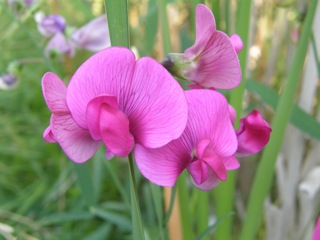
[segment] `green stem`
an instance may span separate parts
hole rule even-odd
[[[197,200],[197,213],[198,219],[197,218],[198,228],[197,230],[199,234],[206,231],[208,229],[209,211],[209,197],[208,193],[210,192],[205,192],[199,191],[197,190],[198,199]],[[202,240],[209,240],[209,236],[204,236],[203,235]]]
[[[133,160],[133,155],[134,154],[130,153],[128,159],[129,168],[130,176],[130,182],[131,202],[132,221],[133,231],[133,239],[145,240],[142,221],[140,208],[138,199],[137,195],[137,191],[135,181],[134,171]]]
[[[180,215],[182,230],[183,239],[186,240],[192,240],[194,239],[193,232],[192,223],[191,221],[193,218],[191,214],[190,207],[190,197],[188,193],[188,190],[186,182],[186,172],[184,172],[179,176],[178,183],[178,197],[180,209]]]
[[[273,121],[272,128],[273,129],[269,143],[264,151],[262,155],[261,161],[257,170],[255,178],[250,195],[249,199],[247,212],[240,238],[242,240],[250,240],[254,239],[261,222],[263,203],[270,189],[273,179],[275,165],[278,154],[281,148],[287,124],[291,114],[294,102],[296,91],[297,91],[309,42],[312,29],[313,18],[317,7],[317,0],[312,0],[309,6],[302,34],[298,44],[288,76],[284,86],[283,93],[278,104]]]
[[[235,122],[236,128],[238,128],[242,112],[242,103],[245,86],[245,76],[247,61],[246,63],[247,57],[250,22],[250,18],[251,0],[241,0],[239,3],[238,15],[237,28],[237,32],[241,38],[243,42],[244,46],[242,50],[239,54],[239,59],[241,67],[242,75],[243,73],[241,84],[237,88],[232,91],[230,99],[230,103],[234,108],[237,114],[237,118]],[[234,196],[235,190],[236,176],[236,172],[229,171],[227,181],[219,186],[218,187],[215,194],[216,198],[216,207],[217,215],[218,219],[224,216],[233,211]],[[232,228],[233,218],[228,218],[217,226],[216,237],[219,240],[229,240],[233,239],[232,234]]]

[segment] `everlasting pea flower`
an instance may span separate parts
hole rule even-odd
[[[320,238],[320,216],[318,219],[313,233],[312,240],[319,240]]]
[[[75,43],[78,48],[83,49],[84,49],[95,52],[111,46],[110,41],[107,20],[105,15],[101,16],[96,18],[91,21],[77,30],[73,32],[71,36],[71,40]]]
[[[66,54],[72,57],[75,55],[75,44],[66,37],[63,33],[59,32],[58,32],[50,39],[46,47],[45,48],[45,52],[46,56],[50,56],[50,55],[55,53],[60,54]]]
[[[57,33],[63,33],[66,27],[66,22],[64,18],[62,16],[58,15],[45,15],[45,14],[41,12],[37,12],[39,13],[35,14],[35,20],[37,23],[37,27],[39,32],[44,36],[49,37],[54,35]]]
[[[133,53],[127,49],[118,47],[112,47],[99,52],[82,64],[73,76],[67,90],[59,78],[50,72],[44,75],[42,82],[44,96],[52,115],[49,128],[44,133],[45,141],[57,141],[70,159],[78,163],[88,160],[96,151],[102,141],[106,146],[108,159],[114,155],[125,157],[130,153],[135,143],[148,148],[158,148],[179,137],[185,128],[187,119],[187,103],[182,89],[169,73],[158,63],[149,57],[142,58],[136,61]]]
[[[186,50],[183,54],[169,54],[164,61],[163,64],[172,74],[195,83],[204,88],[230,89],[236,87],[241,81],[241,71],[237,53],[243,48],[243,43],[238,35],[234,35],[230,38],[223,32],[216,30],[216,25],[214,17],[211,11],[205,5],[199,4],[196,8],[196,40],[194,45]]]
[[[223,95],[216,91],[202,89],[198,90],[190,90],[185,92],[189,108],[187,125],[181,137],[173,141],[162,147],[155,149],[146,148],[140,144],[136,144],[135,155],[137,165],[144,176],[152,182],[158,185],[172,187],[183,170],[187,169],[195,185],[202,190],[209,190],[215,187],[219,181],[225,181],[227,176],[227,170],[233,170],[238,168],[239,164],[234,155],[237,148],[237,139],[230,119],[228,103]]]
[[[257,153],[268,143],[270,136],[272,130],[269,124],[262,118],[258,110],[253,110],[249,115],[244,118],[240,120],[240,128],[236,132],[238,143],[237,156],[242,157]]]
[[[12,89],[17,85],[18,81],[16,76],[12,74],[8,73],[1,75],[0,78],[0,89],[2,89],[7,90]]]

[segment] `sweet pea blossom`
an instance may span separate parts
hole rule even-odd
[[[96,18],[92,20],[72,33],[70,38],[76,45],[79,49],[85,49],[94,52],[99,51],[103,49],[111,46],[110,40],[107,20],[106,15],[102,15],[102,16]]]
[[[149,148],[158,148],[179,137],[182,133],[186,125],[188,112],[186,100],[183,90],[170,74],[158,63],[149,57],[144,57],[136,61],[133,53],[127,49],[118,47],[112,47],[99,52],[94,55],[81,65],[73,76],[67,88],[57,76],[52,73],[45,74],[42,81],[43,93],[48,106],[52,113],[49,127],[45,130],[44,139],[50,142],[58,142],[70,159],[78,163],[85,162],[95,153],[102,141],[107,148],[107,158],[117,155],[121,157],[127,156],[136,144]]]
[[[38,31],[44,36],[49,37],[53,36],[54,34],[64,32],[64,31],[66,27],[66,22],[64,18],[60,15],[46,15],[42,12],[39,12],[35,14],[35,20],[37,24]]]
[[[234,155],[237,149],[237,138],[230,119],[228,103],[223,95],[218,92],[204,89],[190,90],[185,92],[189,108],[187,125],[181,137],[173,141],[162,147],[154,149],[147,148],[137,143],[135,150],[135,156],[137,165],[143,175],[153,183],[163,186],[172,187],[183,170],[187,169],[191,176],[193,182],[200,190],[209,190],[215,187],[219,181],[225,181],[227,176],[227,170],[233,170],[238,168],[239,164]]]
[[[200,4],[196,8],[196,37],[195,44],[189,48],[182,54],[173,53],[169,54],[163,62],[163,64],[173,75],[193,82],[205,88],[231,89],[237,86],[241,81],[241,71],[237,53],[243,48],[243,43],[238,35],[233,35],[229,38],[226,34],[220,31],[216,30],[216,25],[214,16],[209,8],[204,5]]]
[[[244,157],[253,154],[255,154],[262,150],[269,140],[270,134],[272,130],[270,126],[261,116],[260,112],[254,109],[249,115],[244,118],[240,119],[240,127],[236,131],[238,142],[238,148],[236,154],[239,157]]]
[[[46,46],[44,51],[46,55],[46,56],[50,56],[52,54],[65,54],[71,56],[69,57],[73,57],[75,54],[75,44],[62,33],[60,32],[58,32],[50,39]]]
[[[17,77],[13,74],[9,73],[5,73],[5,74],[0,75],[0,89],[7,90],[13,89],[13,88],[17,86],[18,82],[18,81]]]

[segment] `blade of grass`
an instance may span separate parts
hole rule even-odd
[[[198,215],[197,222],[198,226],[197,231],[200,232],[204,232],[208,229],[209,211],[209,192],[204,192],[196,190],[198,191],[196,193],[198,198],[197,201],[197,211]],[[203,240],[209,240],[209,236],[205,235],[204,235],[200,238]]]
[[[240,237],[241,240],[249,240],[254,239],[261,222],[261,218],[264,201],[268,193],[272,183],[275,165],[278,154],[281,148],[287,124],[291,114],[294,102],[295,95],[299,84],[299,80],[302,72],[304,60],[306,55],[312,29],[312,25],[314,16],[318,1],[316,0],[312,0],[308,8],[307,14],[302,33],[293,60],[291,67],[289,71],[287,80],[284,87],[283,92],[276,110],[272,125],[272,129],[273,129],[270,140],[262,155],[261,161],[258,167],[253,185],[250,193],[247,211]]]
[[[171,52],[171,42],[169,32],[168,18],[166,9],[167,3],[168,0],[158,0],[160,14],[161,30],[162,39],[163,49],[164,56],[169,53]]]
[[[105,5],[107,16],[108,21],[110,38],[112,46],[121,46],[129,48],[130,46],[129,30],[128,19],[128,7],[127,0],[116,0],[118,1],[110,0],[105,0]]]
[[[237,129],[239,125],[239,119],[241,118],[242,108],[242,102],[245,86],[245,76],[247,61],[248,41],[249,36],[251,0],[241,0],[238,4],[238,19],[236,29],[243,42],[244,46],[242,50],[239,54],[239,59],[241,67],[242,75],[242,81],[240,85],[235,89],[231,92],[230,103],[234,108],[236,112],[237,118],[235,124]],[[236,177],[236,172],[229,171],[227,181],[219,186],[218,187],[215,192],[216,198],[216,205],[217,217],[220,218],[233,211],[233,207]],[[233,218],[228,218],[217,226],[216,237],[218,239],[229,240],[233,239],[232,236],[232,226]]]
[[[149,183],[152,195],[152,199],[153,199],[155,210],[158,222],[160,239],[164,240],[165,239],[163,229],[163,199],[162,188],[159,186],[155,185],[151,182]]]

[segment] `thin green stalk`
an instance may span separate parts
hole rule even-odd
[[[129,29],[128,20],[128,7],[127,0],[105,0],[105,5],[107,16],[108,21],[110,38],[112,47],[113,46],[122,46],[128,48],[130,47]]]
[[[127,0],[105,0],[105,6],[107,14],[109,30],[110,38],[112,46],[122,46],[128,48],[130,47],[129,27],[128,20],[128,7]],[[132,153],[130,153],[128,159],[130,178],[131,207],[132,216],[133,234],[133,239],[137,239],[141,240],[145,239],[144,236],[141,214],[137,193],[134,174],[133,158]]]
[[[255,178],[249,199],[247,211],[242,231],[240,237],[241,240],[250,240],[254,239],[261,222],[263,203],[270,189],[272,183],[277,156],[281,148],[287,124],[289,120],[292,110],[295,96],[299,83],[303,67],[304,61],[307,51],[309,43],[315,11],[317,7],[317,0],[312,0],[309,6],[303,30],[293,60],[283,91],[283,93],[281,97],[274,116],[272,127],[273,130],[271,136],[270,141],[262,155],[261,161],[257,170]]]
[[[130,176],[130,182],[131,202],[132,221],[133,231],[133,239],[145,240],[142,222],[140,207],[137,195],[137,191],[135,181],[134,171],[133,160],[133,155],[134,154],[130,153],[128,159],[129,168]]]
[[[182,230],[183,239],[186,240],[194,240],[192,224],[193,217],[191,216],[190,207],[190,197],[188,193],[188,188],[186,182],[186,172],[184,172],[179,176],[178,183],[178,197],[180,209],[180,215]]]
[[[236,112],[237,116],[235,123],[235,127],[238,128],[239,126],[239,119],[241,118],[242,108],[242,103],[245,86],[245,74],[246,70],[248,45],[249,36],[250,20],[251,0],[241,0],[239,3],[237,27],[237,33],[241,38],[243,42],[244,46],[242,50],[239,54],[239,59],[241,67],[242,75],[242,81],[240,85],[232,91],[230,99],[230,103],[234,108]],[[217,215],[218,219],[224,216],[233,211],[234,198],[236,177],[236,172],[230,171],[228,173],[227,181],[219,186],[216,190],[216,207]],[[229,218],[217,225],[216,239],[221,240],[229,240],[233,239],[232,234],[232,229],[233,218]]]
[[[211,9],[215,17],[215,18],[217,29],[221,30],[221,16],[220,12],[221,14],[220,0],[212,0],[212,5]]]

